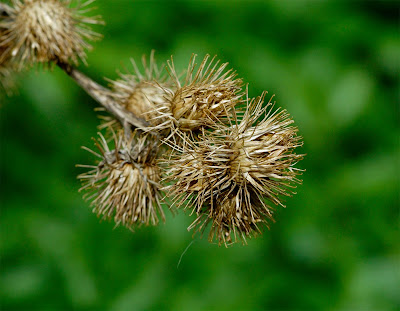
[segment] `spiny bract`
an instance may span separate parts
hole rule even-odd
[[[169,73],[174,84],[172,90],[165,89],[165,96],[166,100],[165,104],[159,106],[157,110],[159,117],[167,120],[155,127],[162,130],[167,129],[174,133],[174,131],[196,131],[202,127],[206,127],[212,125],[216,122],[220,122],[225,118],[231,115],[237,101],[241,96],[242,81],[236,78],[236,73],[231,70],[226,70],[228,63],[221,64],[213,58],[209,61],[209,55],[205,56],[196,72],[196,55],[192,55],[184,80],[184,84],[181,84],[179,75],[176,71],[173,59],[168,64]]]
[[[149,64],[147,64],[146,57],[143,56],[142,61],[144,72],[143,74],[133,59],[131,59],[132,65],[134,69],[133,73],[120,74],[120,79],[114,81],[109,80],[114,100],[136,115],[148,121],[151,126],[156,126],[165,121],[163,118],[157,118],[158,115],[155,111],[157,107],[165,106],[165,90],[168,90],[171,85],[167,75],[162,75],[161,71],[155,62],[154,51],[151,52]],[[105,123],[101,126],[106,127],[112,124],[109,118],[105,118]]]

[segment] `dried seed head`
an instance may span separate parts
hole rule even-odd
[[[82,3],[78,0],[74,2],[77,5],[72,5],[73,0],[57,1],[59,0],[12,0],[13,7],[9,11],[9,15],[1,22],[0,27],[5,28],[5,32],[0,39],[0,46],[6,47],[6,53],[10,53],[21,66],[26,63],[60,61],[66,63],[72,62],[77,64],[79,58],[86,64],[86,55],[85,50],[91,48],[87,41],[99,39],[101,36],[91,30],[88,24],[97,24],[101,23],[99,16],[91,17],[86,17],[82,15],[89,10],[87,7],[93,0],[89,0]]]
[[[220,64],[213,57],[210,62],[207,54],[195,73],[196,64],[195,61],[196,57],[194,54],[191,59],[187,70],[184,85],[181,84],[172,59],[168,64],[170,75],[175,85],[175,91],[166,90],[166,105],[160,106],[157,110],[161,117],[167,120],[158,127],[160,129],[166,129],[177,128],[182,131],[193,131],[205,126],[209,126],[231,115],[238,100],[241,96],[242,81],[236,78],[236,73],[231,70],[224,71],[229,63]]]
[[[143,118],[154,126],[156,126],[164,121],[162,118],[156,118],[157,114],[155,111],[156,107],[165,106],[165,89],[168,89],[170,82],[164,77],[162,75],[156,63],[154,56],[154,51],[152,51],[150,57],[150,61],[148,65],[147,64],[145,56],[143,56],[142,61],[144,69],[144,74],[141,72],[133,59],[131,61],[134,69],[134,73],[122,74],[120,72],[120,79],[115,81],[110,81],[114,99],[126,108],[137,116]],[[110,118],[105,118],[106,122],[101,126],[109,126],[112,122]]]
[[[282,206],[280,195],[289,196],[293,193],[294,184],[302,182],[295,177],[302,172],[293,166],[304,156],[294,153],[295,149],[302,145],[301,137],[297,136],[297,128],[292,125],[293,121],[284,109],[272,112],[271,102],[263,108],[264,95],[256,99],[247,100],[247,109],[240,118],[233,119],[231,127],[221,124],[219,128],[213,132],[204,131],[198,142],[184,145],[179,151],[183,154],[176,155],[168,161],[170,166],[167,181],[174,183],[166,188],[173,197],[176,205],[192,209],[198,216],[190,228],[194,228],[198,231],[202,231],[211,222],[210,240],[217,239],[219,243],[229,243],[237,240],[237,236],[241,237],[244,242],[246,237],[250,237],[260,231],[258,227],[259,223],[268,223],[272,218],[273,208],[265,201]],[[258,122],[259,117],[263,119]],[[271,109],[266,113],[267,108]]]
[[[114,218],[116,225],[122,225],[132,228],[136,225],[157,225],[160,217],[165,222],[165,216],[160,203],[159,185],[160,173],[156,162],[157,142],[147,135],[143,136],[134,135],[133,139],[127,140],[121,131],[118,135],[114,135],[112,151],[102,135],[96,141],[96,145],[100,152],[100,155],[89,149],[86,149],[101,158],[101,162],[96,166],[80,166],[92,168],[92,170],[79,176],[83,183],[81,190],[87,190],[85,197],[92,201],[93,211],[104,218]]]

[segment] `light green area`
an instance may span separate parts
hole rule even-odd
[[[94,159],[79,146],[92,146],[91,137],[97,133],[96,103],[56,67],[53,72],[31,71],[19,77],[19,94],[2,100],[0,116],[0,189],[1,193],[0,236],[0,304],[2,310],[302,310],[396,310],[400,307],[399,208],[399,95],[400,41],[398,29],[398,9],[395,2],[327,1],[155,1],[97,0],[97,6],[107,25],[97,27],[105,36],[88,55],[89,67],[81,69],[102,83],[102,76],[116,79],[116,69],[130,68],[130,56],[138,60],[155,48],[158,61],[165,62],[173,54],[177,68],[184,69],[192,53],[217,55],[223,62],[227,61],[249,85],[250,96],[258,96],[264,89],[275,96],[276,106],[286,108],[293,117],[305,141],[301,152],[308,154],[298,166],[306,170],[297,195],[286,200],[287,209],[277,209],[275,224],[260,237],[248,241],[248,246],[236,245],[227,249],[197,238],[177,264],[193,237],[186,229],[194,218],[182,213],[174,217],[168,215],[166,224],[153,228],[140,228],[133,233],[123,228],[114,229],[112,223],[99,221],[78,192],[80,185],[76,177],[82,170],[74,166],[78,163],[90,163]]]

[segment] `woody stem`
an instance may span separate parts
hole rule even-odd
[[[137,116],[120,104],[115,101],[110,90],[94,81],[90,78],[71,65],[60,62],[56,64],[66,73],[83,89],[95,100],[100,104],[110,113],[117,119],[126,130],[132,126],[136,128],[143,129],[147,128],[150,124],[145,120]]]

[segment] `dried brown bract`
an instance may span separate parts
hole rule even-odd
[[[2,39],[6,32],[6,29],[0,26],[0,64],[0,68],[4,67],[9,62],[11,58],[11,54],[10,51],[12,47],[10,43],[11,42],[2,42]],[[2,24],[7,15],[0,15],[0,25]],[[7,6],[8,10],[12,9],[11,8]],[[0,13],[1,13],[2,12],[0,6]]]
[[[3,93],[9,93],[13,87],[14,83],[13,82],[12,74],[13,68],[12,59],[10,54],[8,51],[9,47],[6,43],[4,46],[0,46],[0,99]],[[0,7],[0,22],[7,16],[1,14],[2,12],[6,14],[5,11],[3,12],[2,9],[7,9],[7,12],[11,7],[4,5]],[[5,29],[0,27],[0,39],[4,35]]]
[[[0,90],[2,90],[6,91],[11,87],[10,83],[10,79],[11,71],[9,67],[9,58],[8,60],[5,56],[4,59],[1,57],[3,54],[5,49],[0,47]],[[0,37],[1,35],[1,30],[0,32]],[[0,95],[1,97],[1,92]]]
[[[131,60],[134,71],[133,73],[121,74],[120,72],[120,79],[113,81],[110,80],[110,84],[112,91],[112,95],[115,101],[119,103],[137,116],[142,118],[149,122],[153,127],[165,121],[163,118],[157,118],[158,114],[155,112],[156,108],[165,105],[165,90],[169,90],[171,83],[166,75],[163,76],[159,68],[156,63],[154,56],[154,50],[150,55],[150,60],[148,64],[144,55],[142,61],[144,72],[143,74],[133,59]],[[106,117],[102,127],[108,127],[115,124],[115,120]]]
[[[65,63],[73,62],[77,64],[79,58],[86,64],[86,54],[85,50],[92,49],[88,41],[99,39],[101,36],[90,29],[89,25],[102,23],[99,16],[87,17],[82,15],[91,10],[86,7],[94,0],[89,0],[84,2],[69,0],[62,1],[54,0],[13,0],[7,17],[0,23],[0,27],[4,28],[5,32],[0,38],[0,47],[6,47],[5,54],[10,54],[21,67],[27,63],[45,62],[59,61]]]
[[[159,187],[160,173],[156,162],[157,144],[150,135],[133,134],[133,138],[128,140],[121,131],[114,135],[112,150],[109,145],[101,134],[99,139],[95,140],[99,153],[86,149],[101,159],[97,166],[91,166],[79,165],[92,170],[79,176],[83,183],[81,190],[86,190],[85,198],[92,201],[93,211],[104,218],[109,219],[113,218],[117,226],[121,224],[130,228],[143,224],[148,225],[157,225],[160,217],[165,222],[165,216],[160,201]]]
[[[225,245],[252,237],[262,232],[262,226],[268,226],[273,219],[274,206],[282,205],[282,196],[291,196],[300,181],[297,177],[302,172],[294,166],[304,156],[294,151],[303,144],[292,119],[285,110],[272,110],[272,104],[263,105],[265,95],[252,99],[248,99],[248,90],[242,92],[243,82],[228,65],[206,55],[198,67],[194,53],[184,74],[177,73],[172,56],[166,67],[168,74],[162,75],[151,52],[149,63],[142,59],[144,71],[132,60],[133,73],[120,73],[116,81],[109,80],[109,88],[103,86],[75,68],[79,61],[86,63],[86,51],[91,49],[89,42],[102,37],[90,29],[91,25],[102,23],[99,16],[86,17],[94,0],[10,0],[11,6],[0,2],[0,88],[10,89],[10,72],[39,63],[48,66],[56,65],[67,74],[95,100],[102,106],[97,111],[107,111],[107,116],[100,116],[102,123],[99,128],[107,131],[106,139],[102,134],[94,141],[98,151],[87,150],[99,158],[97,165],[79,165],[90,170],[78,176],[82,181],[85,198],[90,201],[94,212],[101,218],[114,220],[117,225],[123,225],[131,229],[141,225],[155,225],[166,219],[161,203],[161,192],[166,191],[174,206],[189,210],[198,217],[188,228],[201,233],[210,228],[209,239]]]
[[[186,72],[184,84],[181,83],[172,58],[168,63],[169,73],[175,85],[174,90],[165,90],[166,105],[159,106],[157,110],[159,117],[167,120],[156,127],[159,129],[166,129],[173,132],[176,129],[183,131],[194,131],[206,126],[212,126],[215,122],[219,122],[231,115],[237,101],[241,96],[242,81],[236,78],[236,73],[231,70],[226,70],[228,63],[221,64],[213,58],[209,61],[210,56],[206,55],[196,72],[196,56],[193,54]]]
[[[12,90],[14,86],[14,83],[12,75],[12,70],[7,66],[2,66],[0,63],[0,98],[1,98],[3,93],[10,93]]]
[[[273,210],[270,203],[283,206],[280,196],[290,196],[293,192],[294,184],[302,182],[296,177],[302,172],[293,166],[304,156],[295,153],[294,149],[302,145],[301,137],[297,136],[297,128],[292,125],[293,121],[285,110],[272,111],[271,103],[263,107],[264,95],[256,99],[247,100],[247,109],[240,118],[236,117],[232,120],[233,126],[222,125],[213,132],[203,131],[198,142],[187,144],[174,157],[167,161],[169,165],[167,181],[173,183],[166,188],[174,198],[174,203],[178,206],[191,209],[199,216],[190,227],[198,231],[203,231],[209,222],[211,223],[210,240],[217,239],[219,243],[229,244],[239,237],[245,242],[246,238],[256,234],[260,231],[259,224],[264,223],[268,225],[268,220],[272,220]]]

